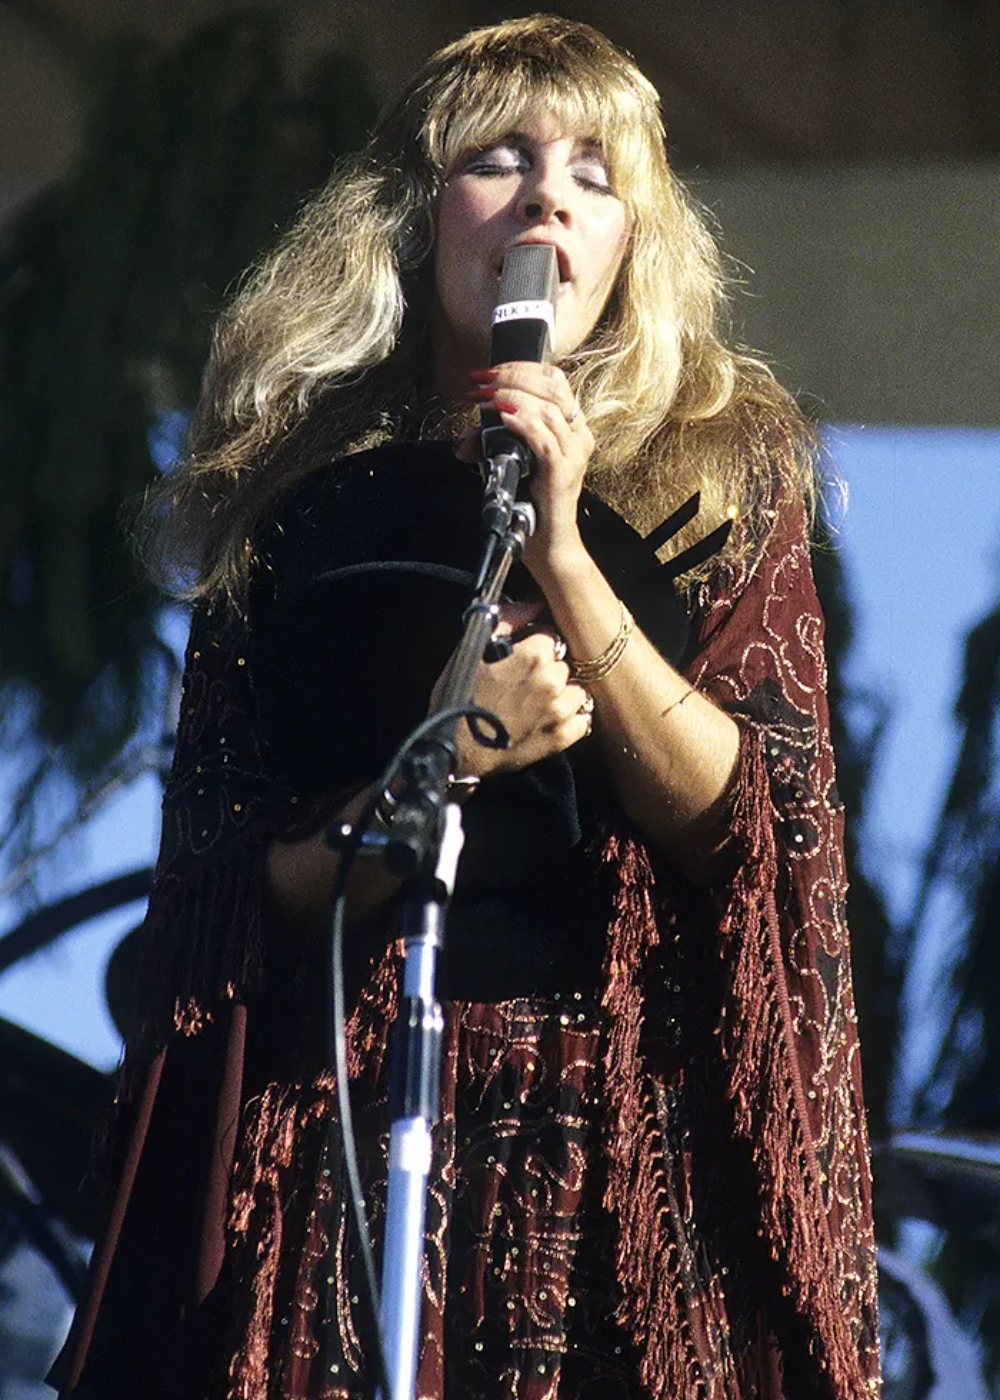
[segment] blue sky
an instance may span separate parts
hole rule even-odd
[[[826,441],[848,485],[848,503],[839,532],[856,613],[856,642],[848,674],[855,685],[880,691],[889,703],[891,717],[887,741],[873,778],[869,836],[874,859],[897,909],[908,907],[916,858],[921,854],[954,755],[956,732],[951,713],[960,672],[965,634],[1000,597],[1000,431],[962,429],[899,429],[888,427],[830,428]]]
[[[886,892],[892,912],[904,921],[912,907],[920,860],[930,838],[957,749],[958,733],[952,712],[961,673],[965,635],[1000,598],[1000,431],[976,429],[901,429],[881,426],[830,429],[826,439],[850,490],[840,536],[856,613],[856,642],[848,674],[854,685],[879,692],[888,701],[890,721],[872,780],[863,838],[867,871]],[[934,1056],[948,987],[946,975],[954,930],[965,925],[957,893],[943,889],[928,910],[906,975],[906,1054],[894,1112],[905,1121],[912,1089]]]
[[[868,868],[886,890],[896,912],[907,909],[919,858],[933,823],[954,752],[955,729],[951,716],[965,633],[1000,595],[1000,431],[839,426],[827,430],[827,444],[848,486],[849,501],[839,521],[839,537],[856,612],[857,638],[849,672],[853,683],[886,697],[892,714],[873,783],[865,840]],[[118,1040],[103,1007],[102,983],[105,960],[118,937],[142,915],[136,906],[111,918],[93,922],[0,979],[0,1016],[19,1022],[105,1069],[118,1060]],[[148,776],[103,812],[67,849],[44,886],[47,898],[70,892],[98,878],[151,862],[156,843],[158,788]],[[923,1000],[931,997],[942,951],[939,941],[925,950],[911,985],[912,1013],[919,1022]],[[9,927],[14,911],[0,908],[0,927]]]

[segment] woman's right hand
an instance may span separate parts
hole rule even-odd
[[[474,702],[498,716],[510,734],[510,747],[502,751],[476,744],[466,724],[460,724],[457,736],[456,774],[486,778],[493,773],[520,769],[569,747],[590,732],[591,714],[584,707],[588,692],[569,680],[569,667],[557,658],[554,634],[538,630],[513,643],[511,654],[503,660],[479,665],[474,691]],[[324,830],[309,837],[288,842],[275,838],[267,850],[268,881],[274,910],[286,928],[322,935],[328,927],[329,909],[339,858],[327,845]],[[359,862],[352,875],[350,919],[353,923],[369,916],[397,891],[398,883],[379,861]],[[496,634],[509,636],[535,622],[541,611],[540,604],[511,604],[503,606]],[[339,812],[341,820],[354,821],[372,796],[368,787],[347,800]],[[443,676],[435,688],[435,696],[443,682]]]
[[[568,664],[557,658],[556,639],[551,632],[538,630],[514,642],[510,656],[497,661],[480,663],[473,691],[473,702],[498,716],[511,738],[508,749],[491,749],[477,743],[465,723],[460,724],[456,738],[457,748],[456,774],[484,778],[497,773],[521,769],[568,748],[590,733],[592,722],[586,689],[570,681]],[[509,636],[534,622],[542,611],[540,603],[503,604],[495,635]],[[441,685],[439,680],[432,703]]]

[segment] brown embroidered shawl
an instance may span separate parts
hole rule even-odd
[[[601,981],[605,1206],[614,1228],[620,1319],[636,1348],[641,1383],[655,1400],[749,1397],[735,1372],[712,1362],[732,1343],[716,1335],[722,1327],[753,1330],[753,1291],[772,1293],[803,1340],[801,1357],[782,1356],[773,1395],[867,1398],[877,1389],[876,1297],[868,1154],[844,912],[845,872],[824,686],[823,628],[812,582],[802,507],[786,501],[777,506],[772,534],[752,566],[737,574],[720,573],[695,599],[689,680],[740,720],[744,731],[732,823],[730,876],[709,894],[691,888],[619,821],[602,851],[617,889]],[[74,1395],[117,1393],[101,1387],[101,1306],[136,1179],[141,1183],[163,1070],[183,1042],[210,1044],[213,1025],[226,1027],[216,1047],[215,1152],[222,1171],[207,1174],[200,1235],[189,1249],[189,1296],[199,1302],[212,1294],[226,1253],[276,1186],[276,1161],[318,1171],[297,1137],[326,1112],[326,1080],[289,1097],[277,1081],[249,1104],[241,1071],[246,1004],[268,992],[263,853],[271,836],[314,829],[329,796],[296,789],[272,770],[262,742],[251,639],[238,619],[209,610],[196,613],[188,653],[176,756],[164,800],[163,842],[149,915],[150,940],[142,1023],[130,1053],[121,1097],[130,1135],[108,1237],[95,1256],[93,1292],[71,1342]],[[228,1362],[229,1393],[259,1399],[279,1392],[261,1329],[273,1314],[283,1206],[273,1203],[256,1277],[239,1285],[248,1291],[247,1335]],[[361,995],[352,1024],[352,1060],[361,1085],[377,1083],[394,999],[392,958],[385,955]],[[693,1257],[723,1235],[760,1257],[736,1280]],[[666,1032],[692,990],[682,1030]]]

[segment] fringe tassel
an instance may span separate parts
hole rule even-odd
[[[366,1075],[373,1083],[382,1075],[392,1027],[397,1017],[399,1001],[400,955],[396,944],[390,944],[385,949],[365,985],[347,1025],[348,1054],[348,1072],[351,1080]]]
[[[127,1097],[151,1055],[164,1046],[173,1034],[194,1035],[213,1020],[213,1006],[259,990],[263,982],[265,910],[265,850],[269,836],[254,832],[183,880],[167,873],[158,878],[151,895],[145,926],[145,945],[140,981],[140,1004],[125,1066],[121,1092]]]
[[[738,1132],[750,1143],[759,1174],[761,1230],[786,1279],[785,1290],[809,1325],[812,1352],[838,1400],[871,1400],[872,1390],[838,1292],[838,1265],[824,1197],[825,1181],[815,1151],[797,1054],[775,895],[778,867],[768,775],[758,734],[746,730],[734,806],[734,844],[741,854],[720,924],[720,953],[728,969],[729,987],[719,1035]],[[725,1378],[705,1373],[691,1326],[712,1328],[713,1298],[685,1290],[685,1241],[673,1218],[677,1208],[656,1107],[657,1082],[646,1070],[641,1045],[644,1018],[642,972],[645,955],[658,941],[653,899],[653,874],[644,849],[632,839],[611,836],[604,857],[618,867],[619,891],[605,964],[602,1003],[609,1024],[605,1063],[607,1180],[604,1203],[617,1219],[617,1271],[623,1299],[618,1316],[640,1350],[640,1379],[654,1400],[702,1400],[725,1392]]]
[[[230,1230],[252,1245],[252,1282],[249,1287],[249,1314],[240,1330],[242,1343],[230,1366],[230,1400],[258,1400],[268,1393],[271,1368],[271,1341],[274,1319],[275,1294],[282,1246],[282,1176],[291,1165],[297,1134],[301,1090],[270,1085],[254,1106],[253,1116],[245,1131],[246,1156],[234,1169]]]
[[[745,731],[740,780],[734,806],[734,831],[744,850],[720,924],[720,952],[731,975],[720,1034],[722,1056],[729,1069],[729,1090],[734,1106],[737,1131],[751,1144],[758,1170],[763,1232],[773,1258],[783,1266],[787,1292],[810,1325],[812,1352],[839,1400],[859,1400],[872,1394],[860,1363],[859,1343],[852,1337],[837,1288],[838,1269],[823,1190],[826,1182],[819,1166],[808,1121],[807,1102],[796,1052],[791,1042],[793,1024],[775,896],[778,865],[768,778],[760,736],[751,730]]]
[[[319,1301],[313,1286],[296,1288],[289,1311],[293,1316],[276,1349],[274,1341],[276,1299],[283,1242],[282,1202],[288,1198],[290,1172],[302,1174],[301,1190],[317,1190],[319,1204],[330,1204],[330,1190],[320,1175],[330,1114],[335,1111],[335,1079],[326,1069],[307,1087],[270,1085],[252,1107],[243,1138],[244,1149],[234,1168],[229,1233],[238,1238],[246,1257],[246,1274],[252,1278],[248,1316],[235,1333],[241,1340],[231,1363],[229,1400],[258,1400],[271,1392],[277,1375],[288,1365],[301,1365],[305,1353],[316,1351],[305,1313],[314,1312]],[[398,962],[395,946],[388,946],[363,989],[347,1024],[349,1074],[352,1080],[362,1077],[374,1084],[381,1075],[397,1002]],[[313,1264],[328,1254],[330,1243],[325,1226],[316,1223],[306,1231],[305,1247]],[[344,1291],[344,1278],[338,1276],[337,1286]]]
[[[640,1047],[644,1016],[640,972],[646,952],[659,941],[652,901],[652,873],[645,850],[633,839],[611,836],[605,849],[605,859],[618,867],[619,887],[605,965],[602,1004],[609,1026],[604,1065],[607,1113],[605,1136],[608,1169],[604,1205],[617,1221],[616,1268],[623,1298],[617,1314],[640,1350],[640,1379],[654,1400],[697,1400],[704,1395],[682,1300],[683,1279],[669,1225],[669,1194],[661,1136],[650,1085],[643,1071]]]

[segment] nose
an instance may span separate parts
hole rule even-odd
[[[554,220],[564,225],[570,221],[571,214],[566,175],[547,162],[541,162],[526,176],[519,202],[521,215],[527,223]]]
[[[569,216],[568,211],[539,200],[529,200],[523,204],[523,212],[525,219],[529,222],[543,222],[553,217],[559,222],[563,224],[567,223]]]

